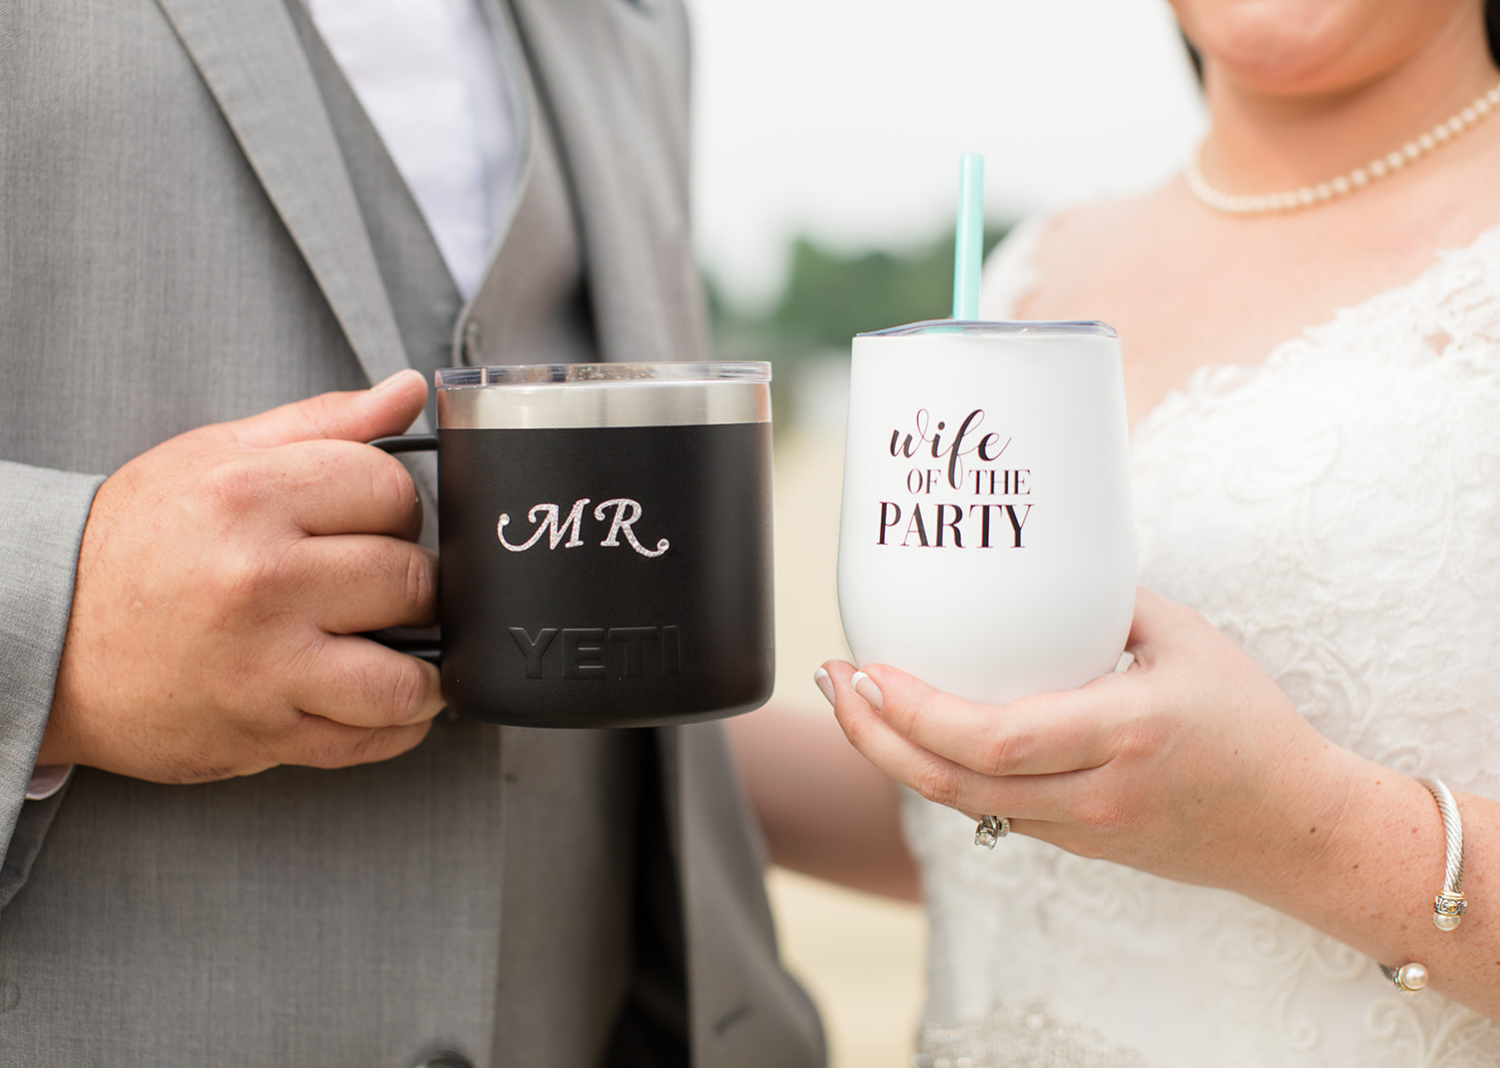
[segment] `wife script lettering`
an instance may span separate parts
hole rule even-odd
[[[933,548],[994,548],[1003,542],[1010,548],[1023,549],[1022,533],[1032,509],[1029,468],[999,467],[999,462],[1013,440],[979,430],[985,419],[984,409],[972,409],[945,442],[946,421],[932,421],[927,409],[918,409],[910,431],[892,430],[889,445],[890,456],[897,461],[934,459],[940,466],[919,466],[908,468],[904,486],[914,499],[906,504],[888,500],[879,501],[878,546]],[[931,498],[940,493],[966,496],[962,502],[937,502]]]

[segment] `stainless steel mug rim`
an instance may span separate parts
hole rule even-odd
[[[447,368],[436,371],[438,421],[440,429],[506,429],[709,425],[771,422],[770,364],[746,360],[684,363],[550,364]]]

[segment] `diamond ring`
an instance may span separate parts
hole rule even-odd
[[[998,839],[1007,836],[1010,830],[1010,818],[986,815],[979,820],[975,835],[975,844],[986,848],[993,849]]]

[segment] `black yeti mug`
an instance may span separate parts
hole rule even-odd
[[[508,725],[579,728],[651,726],[692,722],[749,711],[769,699],[774,675],[772,589],[770,368],[763,362],[535,365],[443,369],[436,372],[438,433],[374,442],[392,452],[436,447],[439,471],[439,579],[442,688],[447,705],[465,716]]]

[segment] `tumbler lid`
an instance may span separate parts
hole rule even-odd
[[[1117,333],[1112,327],[1102,321],[976,321],[930,320],[875,331],[860,333],[856,337],[893,337],[948,334],[966,336],[1001,336],[1043,338],[1066,337],[1092,337],[1117,338]]]

